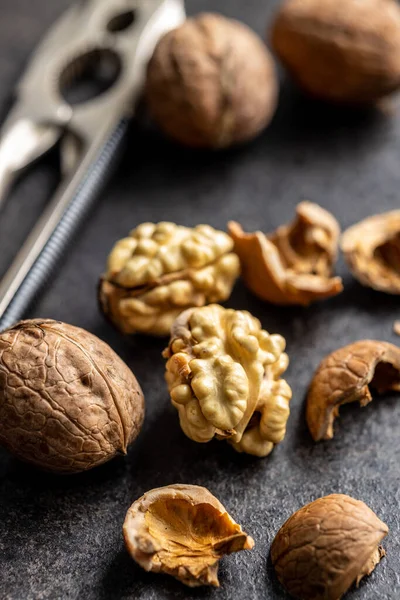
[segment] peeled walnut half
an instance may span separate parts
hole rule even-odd
[[[240,269],[238,257],[232,252],[233,242],[228,235],[207,225],[199,225],[193,229],[168,222],[155,223],[143,223],[131,232],[130,236],[119,241],[113,249],[109,257],[107,271],[100,281],[99,292],[100,306],[107,317],[124,333],[143,333],[155,335],[168,335],[175,319],[185,308],[226,300],[230,295],[235,281],[239,274]]]
[[[362,407],[367,405],[372,399],[369,387],[376,389],[379,394],[389,391],[400,391],[400,348],[387,342],[371,340],[361,340],[337,350],[325,357],[318,367],[311,384],[307,398],[307,421],[309,429],[314,440],[331,439],[333,435],[333,423],[339,412],[339,407],[343,404],[358,401]]]
[[[356,224],[345,231],[341,240],[341,247],[350,269],[355,277],[365,286],[391,294],[400,294],[400,209],[370,217]]]
[[[332,276],[333,266],[337,257],[337,250],[340,228],[335,218],[327,211],[316,204],[309,202],[301,202],[296,209],[297,216],[293,223],[279,227],[274,233],[266,234],[259,231],[252,233],[245,233],[239,223],[233,222],[228,223],[228,230],[234,241],[236,251],[241,261],[243,279],[251,291],[262,299],[280,305],[297,304],[306,306],[312,302],[333,296],[341,292],[343,288],[341,278]]]
[[[188,310],[181,314],[172,327],[169,347],[163,352],[166,359],[166,378],[173,405],[177,408],[182,429],[187,436],[196,442],[208,442],[214,437],[228,440],[237,451],[260,456],[267,456],[276,444],[282,441],[285,435],[292,389],[281,377],[288,365],[288,358],[285,352],[285,339],[279,335],[271,335],[262,329],[259,321],[246,311],[237,311],[216,305]]]
[[[185,584],[191,587],[206,585],[219,586],[218,575],[218,562],[224,555],[253,548],[254,542],[229,515],[224,507],[206,488],[194,485],[175,484],[151,490],[133,503],[127,513],[123,527],[123,533],[127,549],[136,562],[147,571],[172,575]]]
[[[357,586],[364,576],[370,575],[385,553],[380,543],[388,532],[388,528],[365,503],[342,494],[333,494],[316,500],[297,511],[286,521],[277,534],[271,547],[272,562],[280,582],[292,596],[301,600],[339,600],[354,582]]]

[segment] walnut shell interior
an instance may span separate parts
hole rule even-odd
[[[155,489],[150,491],[133,503],[127,513],[123,528],[124,539],[128,550],[134,559],[147,571],[160,572],[172,575],[190,587],[205,585],[219,586],[218,575],[218,562],[224,555],[254,547],[254,542],[229,515],[224,507],[205,487],[177,484]]]

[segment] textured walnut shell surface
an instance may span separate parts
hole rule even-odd
[[[107,344],[83,329],[52,320],[35,319],[21,322],[0,334],[0,443],[18,457],[45,469],[65,473],[84,471],[105,462],[119,453],[126,453],[127,447],[138,435],[144,416],[144,398],[140,387],[132,372]]]
[[[365,503],[341,494],[333,494],[314,501],[300,509],[289,518],[277,533],[271,548],[271,557],[279,580],[289,593],[300,600],[339,600],[354,582],[358,584],[362,576],[369,575],[385,553],[379,545],[388,532],[388,528]]]
[[[395,0],[286,0],[278,11],[272,29],[271,38],[272,46],[279,58],[300,86],[307,92],[317,97],[337,102],[350,103],[367,103],[372,102],[396,90],[400,84],[400,8]]]
[[[400,294],[400,209],[372,216],[352,226],[343,233],[341,241],[341,247],[349,267],[355,277],[364,285],[383,292],[396,295]]]
[[[176,484],[151,490],[132,504],[127,513],[123,527],[123,533],[127,549],[131,555],[145,570],[172,575],[190,587],[205,585],[219,586],[218,575],[218,562],[224,555],[254,547],[254,542],[229,515],[224,507],[206,488],[193,485]]]
[[[388,391],[400,391],[400,348],[387,342],[371,340],[362,340],[336,350],[323,359],[318,368],[311,383],[307,398],[307,421],[309,429],[314,440],[329,439],[333,438],[333,423],[339,412],[340,404],[358,401],[363,407],[372,400],[369,385],[380,393]]]
[[[268,124],[275,110],[277,100],[278,86],[272,57],[258,36],[245,25],[216,14],[202,14],[196,17],[188,19],[183,25],[165,35],[158,44],[148,67],[146,94],[152,115],[166,133],[187,146],[220,148],[247,141],[255,136]]]
[[[280,227],[272,234],[265,234],[260,231],[246,234],[237,222],[228,223],[228,230],[234,241],[234,248],[240,259],[243,279],[251,291],[262,299],[280,305],[296,304],[308,306],[311,302],[334,296],[343,290],[341,278],[332,276],[332,269],[337,257],[337,251],[340,228],[335,218],[327,211],[315,203],[301,201],[296,210],[296,219],[291,223]]]

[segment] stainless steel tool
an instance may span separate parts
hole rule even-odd
[[[51,29],[35,53],[18,87],[16,104],[9,115],[0,134],[0,205],[5,198],[11,184],[20,171],[60,142],[62,171],[64,178],[0,284],[0,330],[10,325],[21,317],[105,182],[106,176],[143,86],[146,65],[161,34],[181,23],[185,17],[183,0],[82,0],[66,12]],[[69,83],[94,67],[102,69],[111,76],[109,88],[92,99],[74,105],[62,95]]]

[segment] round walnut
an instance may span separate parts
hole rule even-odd
[[[144,417],[144,398],[140,387],[132,372],[107,344],[85,330],[53,320],[35,319],[21,322],[0,334],[0,443],[21,459],[47,470],[63,473],[72,473],[86,470],[106,462],[118,454],[126,454],[128,445],[137,437]]]
[[[119,241],[112,250],[108,260],[108,268],[100,283],[99,290],[100,306],[107,317],[124,333],[143,333],[155,335],[168,335],[175,318],[188,307],[199,306],[212,302],[224,301],[230,296],[234,283],[240,272],[239,258],[232,252],[233,242],[230,236],[207,225],[199,225],[193,229],[166,222],[156,223],[143,223],[131,232],[130,236]]]
[[[330,101],[356,104],[373,102],[397,89],[400,85],[400,8],[396,0],[286,0],[279,10],[272,28],[272,46],[284,65],[302,88],[310,94]]]
[[[165,35],[158,44],[148,67],[146,93],[150,111],[164,132],[181,143],[194,147],[222,148],[244,142],[256,136],[270,121],[276,108],[278,87],[273,60],[261,40],[247,26],[216,14],[202,14],[194,18],[190,18],[181,26]]]

